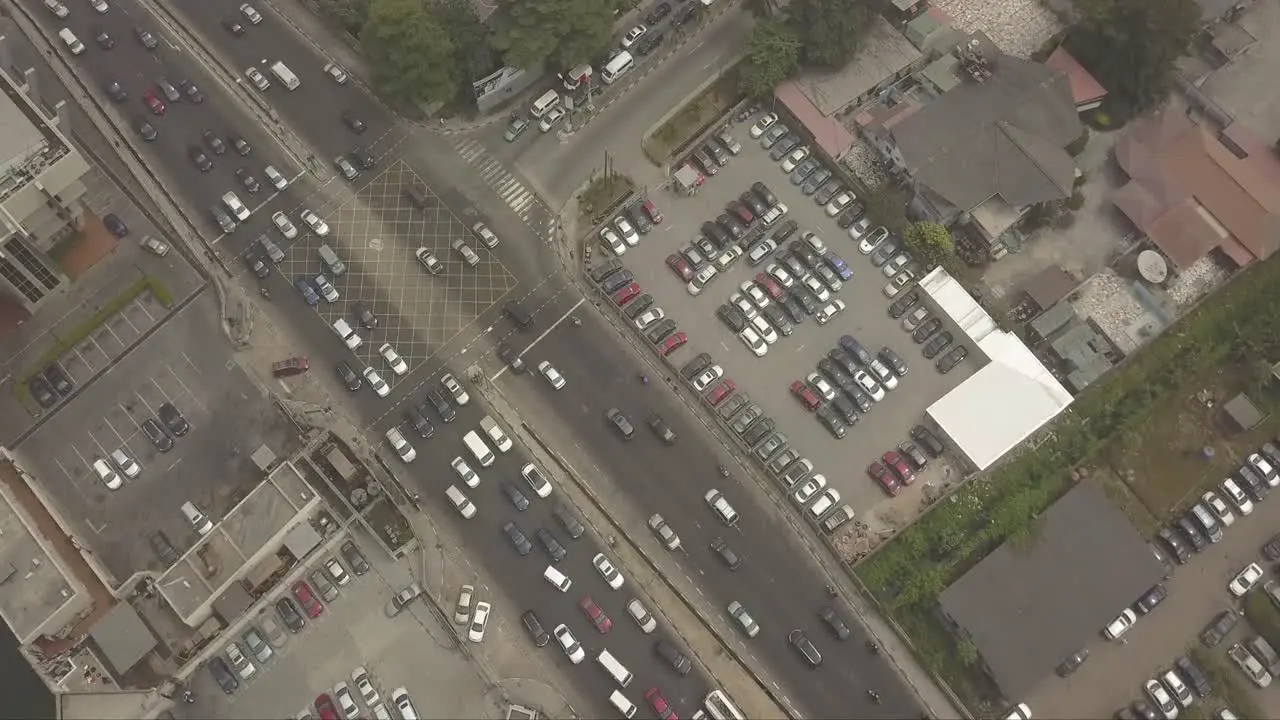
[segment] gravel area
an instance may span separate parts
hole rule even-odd
[[[1073,304],[1080,316],[1092,318],[1111,340],[1117,344],[1124,353],[1129,354],[1141,345],[1132,337],[1131,329],[1137,321],[1148,313],[1133,296],[1129,288],[1130,282],[1108,269],[1097,274],[1088,280],[1079,292],[1079,297]]]
[[[880,156],[876,150],[862,140],[856,140],[840,161],[869,189],[874,189],[884,184],[887,178],[879,166]]]
[[[966,32],[982,31],[1004,52],[1018,57],[1027,58],[1062,27],[1057,17],[1038,0],[933,0],[932,5],[947,13],[953,20],[956,28]]]
[[[1174,278],[1167,288],[1168,295],[1176,304],[1180,310],[1184,310],[1197,301],[1223,284],[1229,278],[1229,273],[1207,256],[1199,260],[1191,267]]]

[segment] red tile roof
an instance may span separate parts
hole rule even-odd
[[[1098,101],[1107,95],[1107,91],[1064,47],[1060,47],[1043,63],[1048,67],[1063,73],[1068,77],[1072,96],[1075,103],[1079,105]]]

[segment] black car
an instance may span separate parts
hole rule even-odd
[[[543,547],[552,561],[557,563],[563,561],[567,555],[567,550],[558,541],[550,531],[545,528],[539,528],[535,534],[539,542]]]
[[[1089,656],[1089,652],[1087,648],[1082,648],[1065,659],[1058,665],[1055,671],[1058,676],[1065,678],[1072,674],[1086,661]]]
[[[926,359],[932,359],[948,348],[953,343],[953,335],[948,331],[944,331],[934,336],[926,343],[922,349],[922,353]]]
[[[434,433],[434,427],[419,408],[410,405],[405,414],[406,420],[422,438],[430,438]]]
[[[634,434],[634,427],[626,416],[618,408],[612,408],[606,412],[606,418],[614,429],[619,433],[624,440],[630,440]]]
[[[1180,657],[1175,662],[1175,666],[1183,678],[1199,698],[1203,698],[1212,694],[1212,687],[1208,677],[1203,670],[1187,657]]]
[[[124,238],[129,234],[129,230],[126,224],[115,214],[111,213],[106,215],[102,218],[103,224],[116,238]]]
[[[819,619],[825,624],[836,639],[843,641],[849,639],[851,632],[847,624],[838,611],[833,606],[825,606],[819,610],[818,615]]]
[[[741,331],[746,328],[748,322],[746,317],[736,306],[725,304],[718,307],[716,313],[717,317],[732,331],[736,333]]]
[[[227,151],[227,147],[224,141],[211,129],[205,129],[202,134],[202,140],[209,149],[217,155],[223,155]]]
[[[150,543],[153,550],[166,568],[170,567],[178,562],[180,556],[167,537],[163,532],[157,530],[150,534]]]
[[[958,365],[966,358],[968,353],[967,348],[963,345],[959,345],[950,350],[947,354],[938,359],[935,364],[938,371],[944,374],[948,373]]]
[[[741,559],[722,537],[716,537],[710,542],[709,546],[711,550],[726,567],[731,571],[736,571],[741,564]]]
[[[439,390],[431,390],[426,395],[429,403],[431,404],[437,413],[446,424],[453,422],[456,418],[456,412],[452,406]]]
[[[837,219],[838,226],[842,229],[846,229],[850,227],[862,217],[865,213],[865,207],[859,203],[855,203],[841,213]]]
[[[227,665],[224,659],[219,655],[215,655],[209,660],[208,665],[211,673],[219,686],[225,694],[230,695],[236,692],[240,685],[239,680]]]
[[[133,128],[145,142],[152,142],[159,136],[154,126],[145,118],[139,115],[135,115],[132,121]]]
[[[367,126],[364,121],[357,117],[350,110],[345,110],[340,113],[340,117],[343,123],[353,132],[357,134],[362,134],[367,130]]]
[[[883,267],[889,260],[895,256],[901,251],[901,247],[894,238],[890,237],[883,242],[870,256],[870,260],[873,265],[878,268]]]
[[[805,314],[811,316],[815,314],[819,309],[818,301],[808,292],[798,288],[794,288],[788,291],[787,296],[790,300],[801,306]]]
[[[796,629],[790,632],[788,636],[788,641],[797,651],[805,662],[811,667],[816,668],[822,664],[822,656],[816,647],[802,630]]]
[[[249,250],[243,257],[246,265],[257,278],[264,279],[269,276],[271,267],[264,256],[259,251]]]
[[[234,135],[228,136],[237,154],[242,157],[248,156],[251,152],[252,148],[248,141],[241,137]]]
[[[357,166],[363,170],[368,170],[374,168],[376,164],[376,158],[366,149],[362,147],[355,147],[348,155]]]
[[[719,215],[716,222],[726,230],[734,241],[739,240],[746,235],[747,228],[737,217],[726,214]]]
[[[655,435],[666,444],[670,445],[676,442],[677,436],[662,416],[654,412],[647,418],[646,423]]]
[[[703,223],[701,227],[703,236],[709,240],[719,249],[724,249],[732,242],[732,238],[726,229],[715,223],[709,221]]]
[[[794,330],[794,326],[785,313],[777,304],[771,304],[759,312],[776,328],[778,333],[784,337],[792,335]]]
[[[177,437],[183,436],[189,432],[190,426],[188,422],[176,406],[171,402],[165,402],[158,407],[158,417],[168,431]]]
[[[159,451],[164,452],[170,451],[174,446],[174,439],[166,432],[161,424],[155,418],[148,418],[141,424],[141,430]]]
[[[691,662],[685,654],[681,652],[677,646],[666,640],[658,640],[655,644],[654,649],[656,654],[668,663],[678,675],[684,676],[689,674],[692,668]],[[692,3],[690,6],[695,7]]]
[[[189,80],[184,79],[179,82],[178,88],[188,100],[194,104],[200,104],[204,102],[205,97],[196,85]]]
[[[717,164],[722,167],[726,165],[728,161],[728,153],[717,143],[709,141],[702,146],[702,150],[713,158]]]
[[[848,426],[855,426],[861,417],[854,403],[847,396],[839,395],[831,401],[830,406]]]
[[[712,358],[709,353],[704,352],[699,354],[686,363],[679,371],[681,376],[686,380],[691,380],[703,372],[708,367],[712,364]]]
[[[1207,546],[1208,542],[1197,525],[1188,515],[1177,518],[1174,522],[1176,528],[1191,545],[1197,553],[1204,550]]]
[[[896,319],[900,318],[919,302],[919,294],[918,290],[911,290],[911,291],[896,298],[890,305],[888,309],[888,313],[891,318]]]
[[[127,100],[128,94],[123,87],[118,81],[109,81],[104,84],[104,91],[113,101],[120,102]]]
[[[261,188],[260,184],[256,178],[252,175],[248,169],[243,167],[238,169],[234,172],[234,176],[249,193],[253,194],[259,192]]]
[[[921,344],[928,340],[932,335],[940,330],[942,326],[942,320],[936,316],[928,320],[916,328],[912,333],[912,338],[917,344]]]
[[[1237,473],[1238,477],[1243,481],[1242,488],[1255,502],[1260,502],[1266,498],[1270,491],[1268,484],[1252,467],[1245,465],[1238,468]]]
[[[540,647],[544,647],[549,644],[550,637],[540,620],[532,610],[528,610],[521,614],[521,620],[522,624],[528,633],[535,646]]]
[[[367,329],[377,329],[379,325],[379,319],[369,306],[362,302],[357,302],[353,308],[353,312],[363,327]]]
[[[194,145],[188,146],[188,156],[196,167],[202,172],[209,172],[214,166],[213,162],[203,150],[203,149]]]
[[[69,396],[74,390],[74,383],[65,370],[60,364],[54,363],[47,367],[43,372],[43,376],[57,393],[59,395],[63,397]]]
[[[633,320],[651,307],[654,301],[651,295],[645,293],[635,299],[624,308],[624,313],[629,319]]]
[[[633,205],[625,213],[635,227],[636,231],[640,234],[647,234],[653,229],[653,222],[649,215],[638,205]]]
[[[1168,591],[1163,584],[1158,584],[1154,586],[1136,601],[1134,608],[1139,614],[1148,614],[1157,606],[1168,597]]]
[[[943,453],[944,447],[935,435],[927,428],[922,425],[917,425],[911,429],[910,436],[924,447],[931,457],[937,458]]]
[[[788,293],[778,302],[794,325],[801,324],[807,316],[804,307],[796,297]]]
[[[794,234],[798,229],[798,223],[793,220],[788,220],[774,232],[772,236],[776,243],[780,245]]]
[[[668,16],[672,10],[672,5],[668,2],[661,2],[652,7],[646,16],[646,24],[651,25],[655,25]]]
[[[347,361],[339,361],[336,366],[336,370],[343,383],[350,392],[358,391],[362,386],[362,377],[351,368]]]
[[[532,550],[532,544],[520,528],[513,522],[507,522],[503,527],[504,532],[518,554],[522,556],[528,555]]]
[[[670,22],[671,27],[679,27],[688,22],[697,15],[701,7],[698,3],[687,2],[680,7],[675,13]]]
[[[245,32],[245,28],[239,21],[232,18],[225,18],[221,20],[221,25],[229,32],[236,37],[243,36]]]
[[[645,34],[636,44],[634,50],[641,56],[646,56],[652,53],[662,43],[665,38],[664,34],[660,32],[657,33],[651,32]]]
[[[908,371],[908,367],[902,357],[889,347],[883,347],[878,354],[879,359],[887,366],[899,377],[904,377]]]
[[[709,154],[703,148],[699,148],[693,151],[691,157],[706,174],[708,176],[715,176],[719,171],[719,167]]]
[[[135,37],[144,48],[152,51],[158,47],[158,41],[154,34],[147,30],[141,27],[135,27],[134,31]]]
[[[501,488],[516,509],[522,512],[528,509],[530,503],[526,496],[514,485],[508,482],[500,483]]]
[[[1146,701],[1140,700],[1134,702],[1131,707],[1133,713],[1142,720],[1160,720],[1164,716],[1155,710]]]
[[[783,253],[779,258],[782,265],[793,275],[797,278],[803,277],[808,271],[807,266],[800,260],[788,253]]]
[[[342,546],[340,550],[343,557],[356,576],[361,576],[370,570],[370,566],[367,560],[353,540],[348,540]]]
[[[93,31],[95,42],[104,50],[109,50],[115,47],[116,42],[106,31],[100,28],[95,28]]]
[[[571,539],[575,540],[581,538],[585,533],[585,529],[575,513],[572,509],[563,503],[560,503],[553,509],[552,514]]]
[[[286,596],[277,600],[275,604],[276,611],[285,627],[292,633],[296,633],[302,630],[305,625],[305,619],[294,600]]]
[[[748,191],[741,194],[739,198],[742,204],[746,205],[755,216],[761,216],[767,211],[769,206],[755,193]]]
[[[806,243],[800,240],[794,240],[787,246],[792,255],[804,262],[810,268],[817,268],[825,265],[823,258]]]
[[[801,139],[797,136],[793,134],[789,134],[778,141],[773,147],[770,152],[770,158],[776,162],[779,161],[797,147],[801,144]]]
[[[765,416],[758,419],[742,434],[742,438],[745,445],[749,446],[754,446],[775,430],[776,424],[774,420],[770,417]]]
[[[1168,527],[1164,527],[1159,531],[1157,536],[1169,550],[1173,555],[1175,561],[1179,564],[1184,564],[1192,557],[1192,551],[1187,542],[1177,533],[1172,529]]]
[[[842,335],[838,341],[839,346],[854,359],[865,366],[869,366],[873,359],[871,355],[855,338],[850,335]]]
[[[524,373],[525,365],[515,350],[508,343],[500,343],[497,349],[498,357],[516,374]]]

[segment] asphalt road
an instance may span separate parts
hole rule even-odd
[[[691,716],[710,689],[707,681],[696,673],[681,678],[654,653],[653,646],[658,638],[673,639],[662,626],[652,635],[644,635],[626,612],[625,605],[636,595],[634,586],[625,582],[620,590],[610,589],[590,563],[593,556],[608,547],[590,532],[573,541],[550,513],[564,497],[555,489],[547,499],[538,499],[520,477],[520,468],[529,460],[516,450],[497,454],[493,467],[481,468],[464,446],[460,437],[472,429],[482,434],[478,423],[487,412],[473,390],[470,403],[459,409],[456,421],[445,425],[431,409],[425,413],[435,424],[435,435],[425,440],[406,428],[405,435],[418,451],[418,459],[407,465],[389,459],[403,483],[419,488],[425,502],[433,505],[432,516],[455,524],[476,556],[482,556],[491,575],[504,580],[502,589],[515,604],[515,614],[532,608],[548,632],[561,622],[568,625],[589,656],[575,669],[554,640],[540,652],[563,669],[585,694],[599,703],[584,714],[588,717],[607,717],[615,714],[606,702],[612,683],[594,663],[593,657],[605,647],[636,676],[624,695],[644,709],[643,690],[657,686],[682,718]],[[541,577],[550,560],[534,536],[539,527],[548,529],[569,553],[557,566],[574,583],[567,593],[559,593]],[[612,629],[606,636],[599,633],[576,603],[589,594],[612,620]],[[462,519],[443,494],[449,484],[456,484],[478,507],[477,515],[469,520]],[[528,556],[519,556],[501,528],[509,521],[516,523],[535,547]],[[478,488],[467,488],[448,466],[454,456],[462,456],[481,478]],[[518,512],[501,488],[503,481],[520,488],[530,502],[528,510]],[[425,403],[425,392],[418,392],[413,400]],[[508,621],[517,626],[520,618],[510,617]]]
[[[560,325],[526,352],[523,359],[530,369],[523,378],[506,374],[498,381],[533,383],[537,392],[549,389],[534,367],[547,358],[568,380],[564,391],[538,393],[597,463],[602,475],[592,482],[611,482],[634,501],[643,516],[658,511],[681,536],[688,555],[678,558],[690,577],[701,579],[701,590],[727,617],[726,606],[735,599],[743,602],[762,628],[755,639],[737,638],[756,662],[767,666],[785,687],[782,693],[808,717],[916,717],[921,713],[910,693],[886,661],[868,651],[865,632],[846,609],[843,614],[855,633],[847,642],[836,641],[817,618],[817,611],[829,601],[819,572],[789,528],[773,517],[776,510],[755,503],[756,491],[733,477],[724,480],[715,470],[718,463],[730,464],[729,455],[712,451],[712,441],[704,427],[695,427],[685,408],[660,381],[615,339],[617,333],[594,312],[579,312],[583,326]],[[786,641],[789,631],[802,628],[824,655],[824,665],[815,671],[804,665]],[[711,487],[722,491],[742,517],[734,530],[721,524],[703,499]],[[651,412],[659,412],[682,438],[672,447],[662,445],[643,423]],[[742,558],[742,567],[730,573],[708,549],[711,539],[723,536]],[[625,443],[604,420],[609,407],[622,408],[636,428],[635,438]],[[538,326],[525,335],[525,345],[553,323],[568,307],[547,307],[537,318]],[[696,338],[672,357],[678,365],[693,357]],[[872,704],[865,690],[874,689],[883,697],[881,705]],[[637,380],[642,371],[651,375],[647,386]],[[579,335],[589,335],[593,342],[578,341]],[[568,296],[559,303],[573,304]]]

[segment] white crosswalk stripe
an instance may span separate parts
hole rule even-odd
[[[538,201],[536,195],[507,170],[500,161],[488,155],[482,143],[473,139],[455,140],[454,145],[464,162],[474,167],[482,179],[510,208],[527,221]]]

